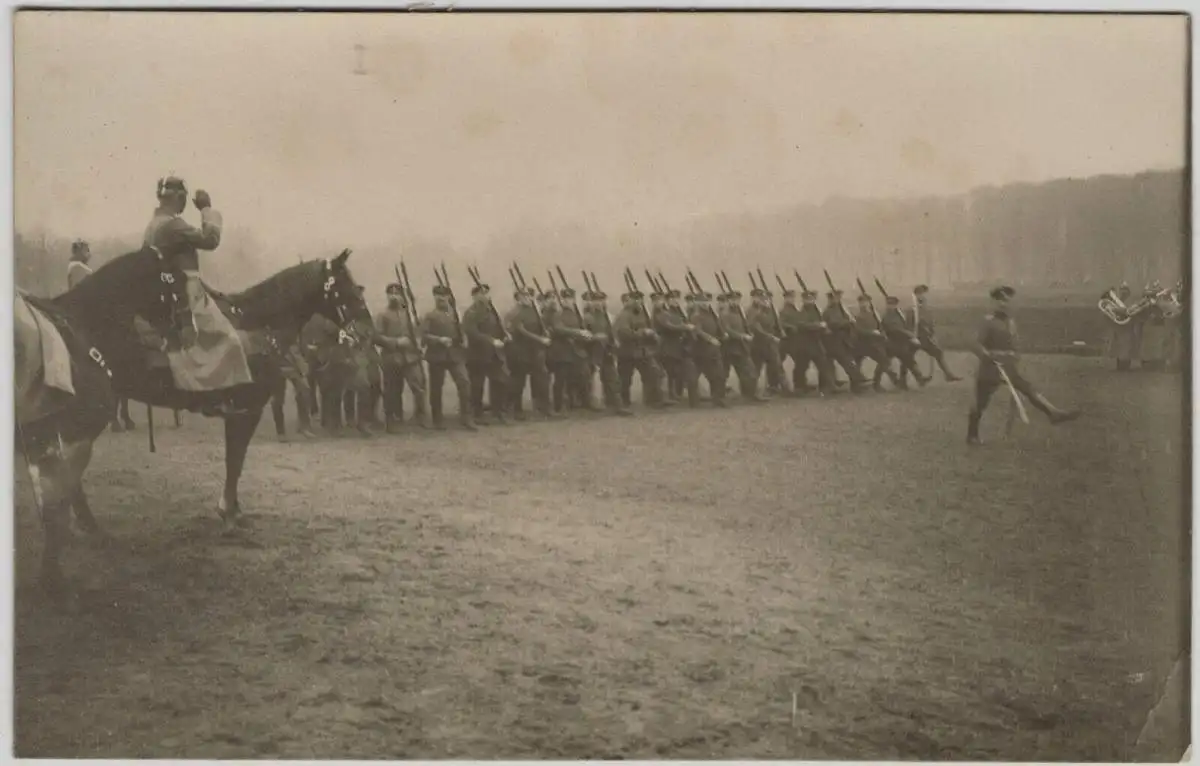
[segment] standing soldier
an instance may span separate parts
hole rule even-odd
[[[576,403],[588,410],[595,410],[590,390],[585,387],[588,380],[588,363],[590,352],[587,345],[593,336],[585,329],[582,319],[570,305],[576,295],[571,288],[563,288],[559,294],[558,309],[550,314],[549,322],[552,339],[549,355],[554,372],[553,389],[553,406],[555,411],[562,412],[564,407]]]
[[[725,396],[728,372],[723,359],[721,350],[724,333],[720,322],[711,305],[711,293],[701,292],[694,297],[692,310],[689,315],[689,322],[693,325],[695,338],[693,349],[696,370],[693,378],[703,375],[707,381],[714,407],[724,408],[728,406]],[[689,405],[695,408],[698,404],[698,384],[693,384],[688,389]]]
[[[854,323],[852,318],[841,303],[842,290],[831,290],[827,295],[827,305],[822,316],[830,332],[823,337],[828,358],[839,365],[850,379],[851,389],[855,394],[865,392],[866,381],[853,357],[853,343]]]
[[[1080,414],[1078,410],[1065,411],[1053,405],[1026,380],[1021,375],[1018,369],[1017,330],[1010,309],[1010,303],[1016,291],[1007,285],[991,290],[994,312],[986,317],[980,328],[974,350],[979,360],[976,384],[975,402],[969,414],[967,442],[972,445],[980,445],[979,426],[983,414],[993,393],[1005,384],[1005,376],[1016,391],[1026,396],[1034,406],[1045,414],[1053,425],[1076,419]]]
[[[414,397],[414,419],[426,426],[425,390],[426,382],[423,366],[421,350],[415,342],[417,328],[413,327],[407,308],[403,285],[393,282],[386,287],[387,308],[375,317],[375,342],[382,350],[383,403],[387,433],[397,433],[404,421],[403,395],[406,384]]]
[[[932,379],[921,374],[915,360],[915,352],[921,346],[915,334],[909,327],[909,322],[900,306],[900,298],[890,295],[886,297],[887,307],[882,318],[882,328],[886,339],[888,356],[898,359],[900,366],[899,382],[894,380],[894,385],[903,390],[907,389],[907,376],[910,372],[922,387]]]
[[[614,339],[610,336],[611,320],[608,314],[606,293],[601,292],[588,292],[582,294],[585,302],[584,317],[584,327],[592,336],[588,344],[591,356],[588,374],[589,388],[593,370],[598,371],[603,395],[603,404],[615,415],[628,416],[634,413],[622,402],[613,345]]]
[[[746,316],[748,328],[753,336],[751,351],[751,361],[754,371],[756,384],[765,366],[768,393],[781,393],[786,396],[792,393],[784,378],[780,349],[782,338],[778,336],[771,304],[773,297],[769,290],[757,288],[751,291],[752,305]]]
[[[891,368],[889,351],[886,337],[880,322],[876,318],[872,300],[870,295],[863,293],[858,296],[858,309],[855,319],[855,351],[854,360],[856,365],[860,365],[863,358],[870,358],[876,364],[873,379],[873,387],[876,392],[883,392],[882,379],[886,373],[894,388],[899,388],[900,384],[897,375]]]
[[[726,304],[723,312],[720,316],[720,321],[726,337],[723,353],[727,366],[733,368],[737,375],[743,399],[752,402],[763,402],[767,400],[757,392],[757,380],[750,353],[754,336],[746,325],[739,307],[743,295],[735,290],[726,294]]]
[[[1123,325],[1113,325],[1109,350],[1111,355],[1116,361],[1116,371],[1130,371],[1135,353],[1136,325],[1132,320]],[[1128,307],[1131,297],[1131,290],[1127,283],[1122,282],[1118,290],[1118,297],[1123,305]],[[1128,318],[1127,308],[1115,307],[1114,312],[1121,318]]]
[[[514,293],[516,304],[507,314],[506,325],[513,342],[509,345],[507,351],[510,373],[510,387],[509,404],[517,420],[524,420],[523,399],[527,379],[530,383],[533,407],[545,417],[550,417],[548,374],[546,366],[546,354],[552,340],[543,333],[538,310],[534,305],[535,294],[531,287]]]
[[[492,305],[488,284],[479,284],[471,289],[472,304],[462,316],[461,324],[468,341],[468,367],[472,413],[476,421],[486,426],[489,422],[484,411],[484,388],[487,383],[488,403],[497,424],[506,424],[507,393],[509,380],[506,356],[505,329],[500,322]]]
[[[381,389],[382,377],[380,366],[381,360],[377,349],[373,341],[374,325],[371,321],[363,320],[355,323],[356,336],[363,341],[349,343],[349,358],[348,383],[343,399],[346,423],[354,423],[358,432],[364,436],[372,435],[370,426],[378,420],[374,412],[379,403],[374,397],[375,392]],[[360,284],[357,288],[361,296],[366,290]]]
[[[280,373],[272,393],[271,406],[277,436],[282,442],[286,437],[284,408],[288,383],[292,383],[298,419],[297,435],[308,438],[316,437],[311,428],[311,395],[307,385],[308,366],[297,340],[279,357]]]
[[[1138,314],[1135,320],[1138,324],[1139,351],[1142,371],[1160,371],[1165,368],[1167,353],[1167,342],[1168,332],[1164,312],[1155,297],[1161,290],[1161,284],[1156,281],[1146,286],[1143,299],[1151,302],[1150,306]]]
[[[666,406],[661,386],[663,372],[656,359],[657,335],[642,305],[643,293],[633,290],[623,296],[624,306],[612,324],[619,343],[618,360],[618,372],[623,403],[627,407],[631,404],[632,373],[637,370],[642,385],[644,402],[649,406],[659,408]]]
[[[793,360],[792,381],[795,394],[810,390],[807,380],[807,372],[810,365],[816,366],[818,378],[818,395],[823,396],[833,390],[833,373],[822,341],[823,335],[829,331],[816,304],[817,293],[810,290],[802,291],[802,307],[795,306],[795,290],[784,290],[785,305],[780,312],[780,321],[784,328],[788,351]]]
[[[680,291],[673,289],[653,300],[653,327],[661,339],[658,353],[661,366],[665,374],[666,381],[665,394],[668,401],[679,402],[683,390],[688,390],[691,399],[691,391],[697,384],[695,371],[691,356],[692,333],[694,326],[690,324],[679,303]]]
[[[462,343],[461,333],[450,308],[450,289],[439,285],[432,289],[435,305],[422,319],[421,335],[426,347],[426,359],[429,369],[429,403],[433,429],[444,429],[442,400],[445,377],[449,373],[455,385],[459,402],[460,421],[463,428],[469,431],[476,431],[470,399],[470,387],[465,364],[466,353]]]
[[[920,349],[933,358],[942,371],[946,382],[953,382],[963,380],[960,376],[955,375],[948,367],[943,350],[936,341],[934,323],[927,304],[928,286],[922,284],[914,287],[913,294],[917,304],[915,327],[916,336],[920,343]],[[910,326],[915,323],[910,322]]]

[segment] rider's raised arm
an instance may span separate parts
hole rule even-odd
[[[221,214],[211,208],[206,208],[200,212],[202,221],[199,228],[193,227],[180,217],[174,218],[164,225],[158,240],[162,246],[173,249],[174,245],[209,251],[215,250],[220,245],[223,220]]]

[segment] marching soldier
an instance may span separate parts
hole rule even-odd
[[[714,407],[724,408],[728,406],[725,398],[728,374],[722,355],[722,345],[724,333],[720,322],[711,305],[711,294],[704,291],[694,296],[693,305],[689,315],[689,322],[694,328],[695,342],[693,348],[694,361],[696,369],[693,379],[702,374],[707,381]],[[698,384],[693,384],[688,389],[689,405],[694,408],[698,405]]]
[[[484,410],[484,387],[486,381],[489,405],[496,422],[503,425],[507,423],[506,415],[509,378],[506,355],[506,333],[492,305],[489,286],[480,283],[471,289],[473,303],[462,316],[461,323],[468,340],[468,366],[472,410],[476,421],[484,425],[488,423]]]
[[[915,360],[915,354],[920,345],[915,333],[910,329],[909,322],[900,306],[900,298],[890,295],[886,299],[887,307],[882,318],[882,329],[886,338],[888,355],[897,359],[900,364],[900,372],[898,382],[894,379],[892,383],[902,390],[907,390],[907,376],[910,372],[922,387],[932,379],[920,372]]]
[[[591,334],[590,347],[590,367],[588,377],[590,391],[590,381],[593,370],[598,371],[605,406],[614,414],[624,416],[633,415],[632,411],[623,403],[620,394],[620,386],[613,346],[614,338],[610,337],[610,320],[606,303],[608,297],[604,292],[589,292],[582,294],[585,302],[584,317],[584,327]]]
[[[773,296],[769,290],[761,289],[753,289],[750,294],[752,299],[750,310],[746,312],[746,322],[753,336],[751,351],[751,362],[755,375],[756,385],[764,366],[766,370],[767,390],[770,393],[780,393],[786,396],[791,395],[792,391],[785,380],[780,353],[780,347],[783,339],[775,334],[778,330],[775,325],[771,303]]]
[[[817,293],[810,290],[803,290],[801,308],[795,305],[796,291],[786,289],[783,294],[785,303],[780,312],[780,322],[784,329],[787,352],[793,363],[792,377],[793,389],[796,394],[810,390],[807,380],[807,372],[810,365],[816,367],[818,378],[818,395],[823,396],[833,390],[833,373],[821,339],[828,329],[816,304]]]
[[[434,287],[432,292],[436,306],[422,318],[421,335],[426,346],[426,359],[429,369],[429,403],[433,429],[444,429],[443,408],[443,386],[448,372],[454,383],[459,401],[460,423],[465,430],[476,431],[470,397],[470,385],[465,364],[466,354],[461,337],[449,304],[451,294],[449,289],[440,285]]]
[[[974,350],[979,360],[974,404],[969,414],[967,442],[972,445],[980,445],[979,424],[991,397],[998,388],[1008,385],[1006,377],[1016,391],[1025,395],[1034,406],[1045,414],[1053,425],[1076,419],[1080,414],[1079,410],[1064,411],[1051,403],[1024,378],[1018,370],[1017,329],[1011,314],[1010,303],[1016,291],[1009,286],[1000,286],[990,292],[994,308],[981,325]]]
[[[656,294],[653,304],[653,326],[661,341],[658,352],[660,364],[665,374],[666,382],[665,394],[668,401],[678,402],[683,391],[687,390],[691,399],[691,391],[697,384],[694,364],[691,358],[691,336],[694,326],[690,324],[679,303],[680,291],[673,289],[664,294]]]
[[[743,296],[739,291],[733,291],[725,294],[725,310],[720,316],[721,325],[725,333],[725,344],[723,348],[723,355],[727,366],[733,368],[737,375],[743,399],[755,403],[767,401],[757,391],[757,379],[751,357],[751,347],[754,337],[743,318],[738,306]]]
[[[1116,371],[1130,371],[1136,351],[1136,324],[1131,321],[1123,325],[1113,325],[1109,350],[1111,355],[1116,361]],[[1127,283],[1122,283],[1118,290],[1118,296],[1122,304],[1129,306],[1131,299],[1131,290]],[[1114,312],[1121,318],[1128,318],[1128,308],[1115,307]]]
[[[551,417],[548,374],[546,356],[551,340],[547,335],[543,335],[538,309],[534,306],[535,294],[532,288],[513,293],[516,303],[506,316],[506,326],[513,340],[507,349],[510,374],[510,389],[509,404],[517,420],[524,420],[523,402],[526,380],[530,383],[533,407],[545,417]]]
[[[660,408],[666,406],[661,386],[663,372],[656,359],[657,335],[641,303],[643,295],[640,291],[631,291],[623,297],[624,307],[613,322],[619,345],[617,366],[623,404],[630,406],[632,376],[634,371],[638,372],[642,385],[644,401],[649,407]]]
[[[280,375],[271,396],[271,409],[277,436],[282,442],[286,437],[286,426],[284,408],[288,383],[292,384],[298,419],[297,435],[307,438],[314,438],[315,434],[311,431],[311,394],[308,389],[307,377],[309,372],[307,363],[297,342],[288,348],[280,358]]]
[[[866,381],[853,357],[853,343],[854,321],[841,303],[842,290],[831,290],[827,295],[827,304],[822,317],[830,332],[823,336],[827,357],[840,366],[850,379],[851,390],[855,393],[865,392]]]
[[[918,307],[915,331],[920,344],[920,349],[933,358],[942,371],[946,382],[953,382],[963,380],[960,376],[955,375],[948,367],[943,350],[936,341],[934,323],[927,304],[928,286],[921,284],[914,288],[913,293]]]
[[[869,358],[876,364],[873,379],[873,387],[876,392],[883,392],[882,379],[886,373],[894,388],[900,388],[898,376],[891,368],[891,363],[886,336],[880,322],[876,321],[871,295],[863,293],[858,296],[858,311],[855,318],[855,365],[861,365],[862,358]]]
[[[558,308],[548,316],[552,341],[548,354],[553,372],[553,409],[560,413],[577,402],[583,409],[594,410],[590,390],[587,386],[590,351],[587,344],[592,338],[591,333],[585,328],[581,316],[577,315],[572,306],[576,294],[572,288],[564,288],[559,292]]]
[[[414,419],[425,426],[426,422],[425,391],[426,383],[421,350],[413,341],[417,336],[417,328],[413,327],[407,308],[403,285],[392,283],[386,287],[387,308],[375,317],[375,342],[382,350],[383,404],[387,433],[396,433],[404,422],[403,394],[406,384],[414,397]]]

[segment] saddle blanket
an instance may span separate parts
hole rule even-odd
[[[22,292],[18,291],[14,305],[15,377],[15,402],[18,422],[23,424],[35,421],[63,407],[76,393],[72,374],[70,354],[65,340],[56,326],[41,310],[28,302]]]
[[[240,334],[210,295],[202,293],[192,300],[191,307],[196,332],[194,344],[181,350],[168,352],[167,357],[175,384],[181,390],[196,392],[211,391],[252,383],[247,351]]]

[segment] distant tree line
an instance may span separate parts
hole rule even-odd
[[[747,289],[746,267],[758,266],[787,275],[798,267],[813,287],[825,289],[820,269],[827,267],[840,286],[851,287],[854,276],[877,277],[903,291],[920,281],[942,289],[1002,281],[1025,286],[1100,289],[1127,279],[1135,288],[1153,279],[1172,283],[1183,273],[1188,222],[1184,172],[1176,170],[982,187],[960,195],[914,199],[832,199],[773,212],[701,216],[682,226],[665,226],[642,220],[609,230],[583,223],[519,222],[494,234],[478,253],[416,233],[384,243],[345,243],[356,250],[352,265],[360,282],[375,287],[394,279],[393,264],[405,257],[415,286],[426,297],[434,266],[445,260],[458,290],[467,291],[461,260],[478,262],[494,288],[506,293],[510,286],[505,266],[516,259],[547,288],[547,269],[561,263],[574,287],[581,288],[580,269],[594,270],[609,293],[621,291],[623,266],[647,264],[665,269],[676,280],[685,264],[694,268],[704,284],[714,290],[712,271],[726,268],[737,286]],[[240,289],[294,263],[299,254],[269,251],[246,228],[233,225],[223,234],[220,262],[232,266],[205,270],[205,276],[221,289]],[[17,285],[34,293],[53,294],[63,291],[71,238],[66,232],[18,232],[14,249]],[[95,266],[138,245],[134,238],[91,241]],[[369,291],[369,300],[381,299],[382,287]],[[305,252],[304,257],[336,254]]]

